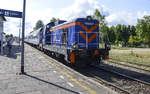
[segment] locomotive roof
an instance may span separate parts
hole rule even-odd
[[[87,18],[77,18],[73,19],[69,21],[63,23],[55,26],[53,27],[51,28],[53,28],[65,25],[70,23],[77,22],[86,22],[87,20]],[[97,23],[98,23],[98,20],[93,19],[90,21]]]
[[[40,28],[36,30],[31,31],[28,35],[28,36],[32,36],[30,35],[35,36],[40,32],[40,31],[42,28],[43,27]]]

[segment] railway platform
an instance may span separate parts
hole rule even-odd
[[[0,94],[117,94],[116,92],[109,89],[104,86],[92,81],[88,82],[85,77],[83,78],[79,76],[75,76],[75,75],[76,74],[65,71],[60,67],[55,64],[54,61],[51,61],[44,56],[40,54],[42,52],[40,52],[34,48],[26,44],[25,45],[25,70],[26,74],[24,75],[20,75],[19,76],[21,63],[20,64],[21,58],[21,50],[18,44],[14,43],[12,49],[12,51],[10,55],[8,55],[7,48],[5,48],[3,57],[0,54]]]

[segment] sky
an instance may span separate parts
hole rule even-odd
[[[150,15],[150,0],[26,0],[26,20],[25,35],[32,31],[35,24],[39,19],[43,21],[45,25],[46,24],[47,24],[53,16],[54,17],[59,18],[63,20],[68,20],[79,17],[86,17],[87,15],[91,15],[94,13],[95,9],[99,9],[102,14],[106,16],[106,20],[109,26],[110,25],[124,24],[127,25],[136,25],[137,21],[137,19],[141,19],[144,15]],[[17,18],[14,18],[6,17],[7,21],[4,24],[4,32],[8,34],[13,34],[14,36],[18,36],[19,32],[21,19]],[[0,9],[5,9],[18,11],[22,11],[23,9],[23,0],[0,0]]]

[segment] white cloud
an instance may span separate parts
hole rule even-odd
[[[8,21],[4,22],[4,32],[8,34],[18,35],[19,33],[19,29],[20,19],[16,18],[11,19],[13,18],[6,18],[7,20]]]
[[[100,4],[99,0],[75,0],[75,1],[72,5],[68,6],[65,8],[64,8],[57,12],[54,12],[55,10],[51,8],[46,8],[43,10],[32,10],[31,7],[27,8],[26,18],[26,22],[28,23],[26,26],[26,35],[31,31],[32,31],[34,26],[37,21],[37,20],[41,19],[45,24],[49,22],[51,18],[52,17],[61,18],[59,19],[69,20],[73,18],[80,17],[84,17],[88,15],[92,15],[94,13],[95,9],[99,9],[102,13],[108,15],[108,7],[107,9],[104,5],[100,6]]]
[[[144,12],[138,11],[137,14],[137,18],[140,19],[144,17],[142,16],[149,15],[150,17],[150,11],[142,11]]]
[[[102,12],[100,13],[107,14],[108,14],[107,10],[109,9],[105,8],[104,4],[102,7],[100,4],[99,0],[76,0],[75,3],[70,6],[67,7],[63,9],[62,10],[58,15],[59,18],[65,19],[69,20],[67,19],[71,19],[79,17],[86,17],[88,15],[93,15],[93,14],[96,8],[97,9],[98,9]]]
[[[107,20],[108,24],[112,25],[123,24],[129,25],[128,24],[132,25],[136,24],[136,21],[137,19],[132,13],[124,11],[120,11],[122,12],[116,12],[112,13],[108,16],[106,18],[106,22]]]
[[[99,9],[102,14],[106,16],[106,20],[109,25],[115,25],[119,24],[134,25],[137,23],[137,19],[140,18],[141,18],[145,15],[146,15],[150,14],[150,12],[145,11],[143,12],[139,12],[135,13],[126,11],[115,11],[115,12],[110,9],[104,5],[101,4],[100,0],[75,0],[75,2],[71,5],[61,10],[62,11],[58,14],[58,18],[66,19],[67,20],[79,17],[86,17],[88,15],[92,15],[95,11],[95,9]]]
[[[20,22],[18,18],[7,18],[6,16],[7,21],[5,22],[4,23],[4,32],[8,34],[11,34],[18,35],[19,29],[17,26],[18,26]],[[22,11],[22,4],[23,6],[22,0],[9,0],[9,2],[6,0],[2,0],[0,4],[0,8],[3,9],[9,10]]]
[[[43,21],[44,21],[45,24],[49,22],[52,15],[52,13],[54,17],[55,16],[52,9],[50,8],[45,8],[45,6],[39,6],[41,5],[41,1],[43,2],[43,0],[38,0],[39,1],[35,0],[37,1],[27,1],[26,4],[27,2],[26,7],[26,23],[25,32],[26,36],[31,30],[32,32],[33,28],[34,27],[36,22],[40,19]],[[12,34],[16,36],[20,35],[19,34],[19,29],[18,25],[20,24],[20,19],[18,18],[10,18],[6,17],[7,20],[4,24],[4,32],[8,34]],[[3,0],[0,4],[0,8],[9,10],[22,11],[23,5],[23,0]],[[36,5],[38,6],[35,7],[35,5]],[[33,8],[34,5],[35,8]],[[40,3],[38,2],[40,1]]]
[[[43,11],[27,10],[26,15],[25,34],[26,35],[31,31],[32,31],[34,26],[35,26],[36,23],[39,19],[43,21],[45,24],[49,22],[51,17],[51,14],[53,14],[51,9],[47,8],[48,9],[44,9]],[[20,35],[19,34],[19,27],[18,27],[20,24],[20,20],[22,19],[16,18],[8,18],[7,16],[7,20],[4,25],[5,26],[4,28],[4,32],[8,34],[12,34],[16,36]]]
[[[118,12],[110,13],[110,15],[106,17],[106,21],[107,21],[109,25],[125,24],[128,25],[136,25],[137,21],[137,19],[140,19],[144,17],[142,16],[149,15],[150,15],[150,10],[149,12],[147,11],[142,12],[140,11],[134,14],[134,13],[129,12],[125,11],[121,11],[121,13],[119,10]]]
[[[23,0],[1,0],[0,4],[0,8],[5,9],[11,10],[22,11],[23,6],[22,8],[23,4]]]
[[[43,10],[33,10],[27,9],[26,18],[26,35],[33,30],[33,29],[35,25],[38,20],[42,20],[44,23],[45,24],[49,22],[52,16],[51,14],[54,14],[52,9],[51,8],[47,8]]]

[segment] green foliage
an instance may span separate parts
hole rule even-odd
[[[108,35],[109,41],[113,44],[115,44],[116,36],[115,32],[115,28],[116,27],[112,26],[109,28]]]
[[[11,34],[6,34],[5,38],[6,37],[8,39],[13,38],[13,35]]]
[[[126,46],[128,42],[130,34],[130,32],[128,30],[126,25],[122,25],[121,28],[121,41],[125,42],[124,43],[124,46]]]
[[[109,41],[109,39],[108,39],[108,31],[109,31],[109,27],[108,27],[105,19],[105,16],[101,14],[100,11],[98,9],[95,10],[95,13],[93,14],[93,16],[92,16],[93,19],[97,19],[99,21],[99,28],[101,29],[99,31],[101,32],[100,37],[102,37],[102,35],[103,35],[103,40],[105,43]],[[101,38],[100,38],[100,41],[101,41]],[[103,33],[103,34],[102,33]]]
[[[142,40],[143,42],[148,43],[149,47],[150,47],[150,16],[144,16],[144,18],[142,19],[138,19],[138,24],[136,26],[137,32],[139,36]]]
[[[104,33],[103,34],[103,38],[104,42],[108,42],[108,40],[113,44],[119,45],[120,44],[124,46],[130,46],[135,47],[139,46],[144,43],[144,44],[148,44],[150,48],[150,16],[144,16],[144,18],[142,19],[138,19],[138,22],[136,26],[132,25],[124,25],[118,24],[117,26],[113,26],[109,27],[108,28],[107,23],[105,19],[105,16],[101,14],[99,10],[97,9],[96,8],[94,15],[93,13],[93,18],[98,20],[100,24],[100,32]]]
[[[109,41],[108,36],[109,27],[107,25],[103,25],[102,27],[101,25],[100,32],[104,33],[103,34],[103,40],[105,43]]]
[[[129,50],[129,48],[121,47],[115,45],[111,45],[112,50],[113,49],[122,50]]]
[[[10,37],[13,38],[13,34],[10,34]]]
[[[135,26],[131,26],[129,29],[130,33],[130,35],[135,36],[136,36],[136,27]]]
[[[53,18],[49,21],[51,22],[55,22],[59,20],[59,18],[51,17]]]
[[[130,35],[128,43],[129,43],[129,45],[133,47],[134,40],[132,35]]]
[[[32,29],[36,30],[39,29],[39,28],[44,26],[43,21],[42,20],[38,20],[36,23],[35,27]]]
[[[102,26],[108,25],[107,24],[105,20],[105,16],[101,14],[99,10],[97,9],[96,9],[94,14],[93,17],[93,18],[98,20],[100,24],[100,28]]]
[[[118,44],[119,44],[119,41],[121,41],[121,24],[119,24],[115,27],[115,31],[114,31],[116,36],[116,40],[115,43]]]
[[[109,27],[108,28],[107,23],[105,19],[105,16],[101,14],[99,10],[97,9],[96,8],[95,12],[92,17],[93,17],[93,18],[98,20],[100,24],[100,32],[104,33],[103,34],[103,38],[104,42],[108,42],[108,40],[113,44],[118,45],[120,44],[126,47],[126,46],[130,46],[135,47],[139,46],[144,43],[144,44],[148,44],[150,48],[150,16],[144,16],[144,18],[142,19],[138,19],[138,24],[136,26],[132,25],[124,25],[118,24],[117,26],[113,26]]]

